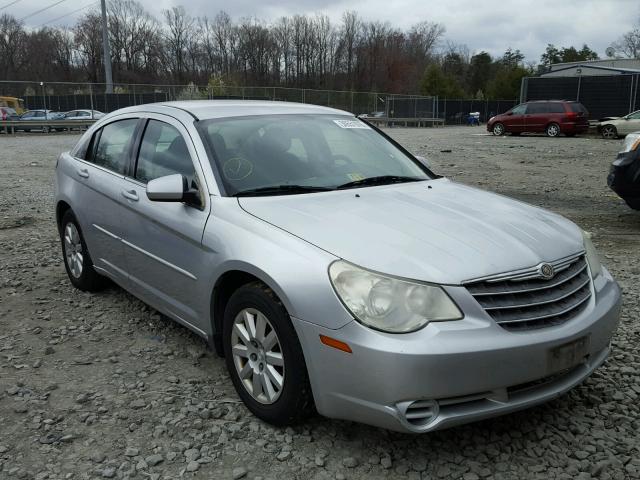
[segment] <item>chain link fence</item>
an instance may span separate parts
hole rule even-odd
[[[321,105],[348,111],[358,115],[375,113],[380,116],[393,116],[396,111],[395,102],[402,105],[402,116],[434,116],[434,97],[390,94],[384,93],[273,87],[248,87],[211,85],[201,86],[192,84],[182,85],[114,84],[113,93],[106,93],[105,84],[50,82],[22,82],[0,81],[0,96],[9,96],[24,99],[24,109],[46,109],[63,112],[79,109],[93,109],[107,113],[124,107],[148,103],[182,100],[213,99],[243,99],[285,101]]]
[[[344,110],[357,115],[365,114],[385,118],[403,118],[442,119],[447,124],[466,124],[471,112],[480,112],[480,121],[485,122],[492,116],[506,111],[518,103],[516,100],[490,100],[450,99],[426,96],[392,94],[381,92],[366,92],[275,87],[249,87],[212,85],[200,86],[192,84],[182,85],[115,84],[112,94],[105,93],[105,84],[88,83],[40,82],[23,82],[0,81],[0,96],[16,97],[23,100],[25,110],[42,109],[64,112],[80,109],[91,109],[107,113],[121,108],[141,104],[179,100],[218,99],[237,99],[286,101],[320,105]]]

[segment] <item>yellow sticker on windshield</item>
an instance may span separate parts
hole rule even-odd
[[[348,176],[350,180],[355,181],[362,180],[366,177],[365,176],[359,173],[348,173],[347,176]]]

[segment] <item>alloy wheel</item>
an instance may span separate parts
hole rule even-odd
[[[556,124],[550,124],[547,128],[546,134],[550,137],[555,137],[559,135],[560,133],[560,129],[558,125]]]
[[[618,136],[615,127],[608,125],[604,127],[603,126],[602,133],[603,138],[608,139],[614,139]]]
[[[75,278],[79,278],[82,274],[84,262],[84,257],[81,239],[75,223],[67,223],[64,233],[65,258],[70,271]]]
[[[504,134],[504,126],[501,124],[499,123],[494,126],[492,131],[495,136],[500,136]]]
[[[253,308],[245,308],[238,313],[234,320],[231,336],[231,345],[234,365],[241,381],[247,392],[258,402],[264,404],[272,404],[278,400],[284,387],[285,373],[283,353],[277,333],[265,315]]]

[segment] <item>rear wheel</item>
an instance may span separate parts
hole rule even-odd
[[[606,139],[615,139],[618,137],[618,133],[616,127],[612,125],[606,125],[602,127],[601,132],[603,138]]]
[[[560,127],[557,123],[551,123],[546,127],[545,132],[548,137],[557,137],[559,136],[561,132]]]
[[[93,263],[85,242],[79,225],[75,216],[71,210],[67,210],[63,216],[61,223],[60,233],[63,255],[65,263],[65,268],[72,284],[77,288],[83,291],[97,291],[103,288],[107,284],[107,279],[96,272],[93,267]]]
[[[258,281],[239,288],[231,297],[225,309],[223,331],[223,342],[227,367],[236,391],[251,412],[259,418],[269,423],[280,426],[292,424],[304,418],[313,411],[313,404],[304,356],[299,341],[288,314],[282,304],[271,290]]]
[[[503,124],[498,122],[499,123],[494,124],[492,130],[493,135],[498,136],[504,135],[505,131],[505,128]]]

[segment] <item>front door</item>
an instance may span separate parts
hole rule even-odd
[[[618,128],[618,133],[621,135],[626,135],[635,132],[640,131],[640,111],[638,111],[627,115],[621,122],[617,122]]]
[[[525,128],[525,120],[526,104],[522,104],[515,107],[507,113],[507,116],[504,122],[505,127],[508,132],[517,132],[515,133],[523,132]]]
[[[203,332],[209,331],[207,326],[202,324],[203,319],[208,318],[208,312],[198,311],[204,303],[201,297],[212,293],[202,291],[204,277],[210,273],[211,264],[204,258],[211,254],[202,247],[202,236],[209,213],[210,204],[202,170],[189,134],[182,124],[171,117],[155,114],[148,119],[140,142],[139,151],[131,177],[127,178],[126,193],[129,197],[127,213],[124,219],[126,232],[123,240],[129,275],[133,290],[149,303]],[[201,200],[199,206],[176,202],[152,202],[146,196],[146,183],[156,178],[177,173],[186,177],[190,186],[199,191]]]

